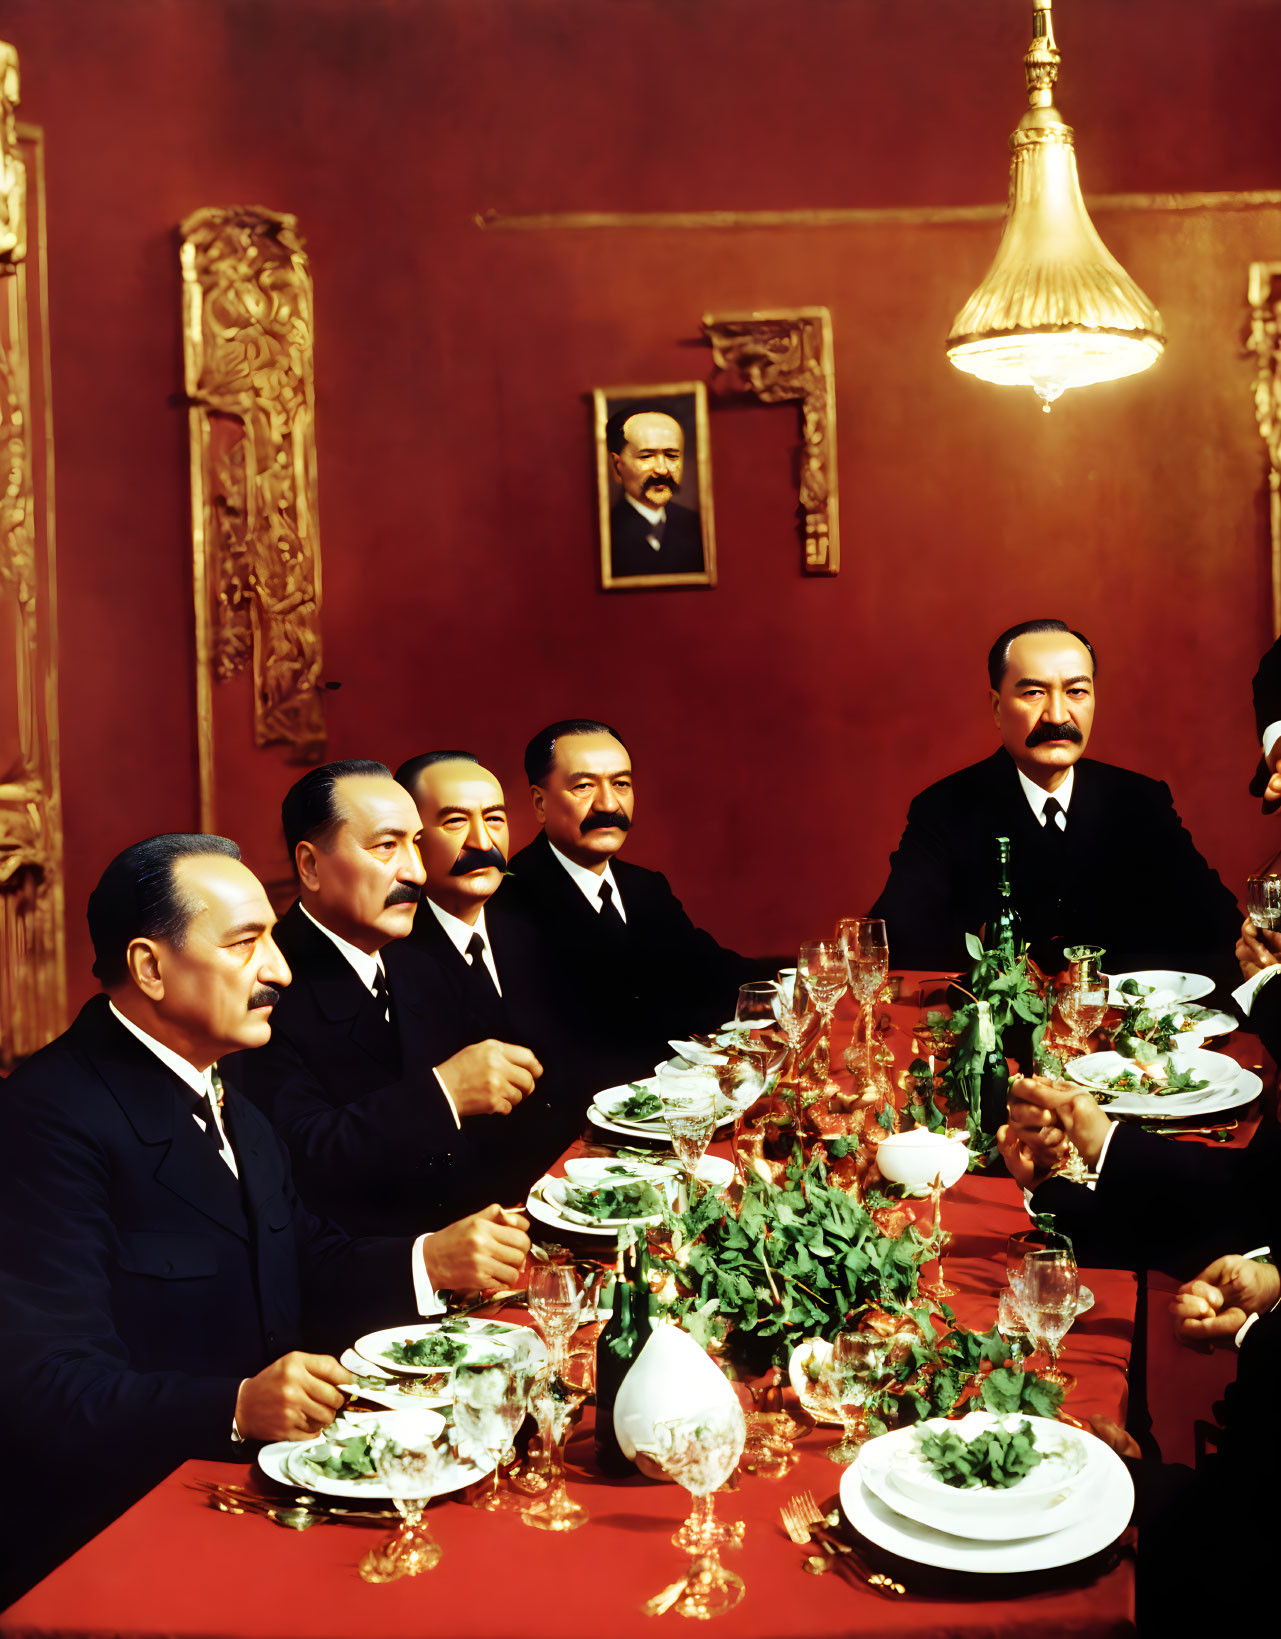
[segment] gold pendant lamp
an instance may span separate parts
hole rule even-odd
[[[1073,133],[1051,101],[1061,58],[1053,37],[1050,0],[1034,0],[1033,41],[1024,59],[1030,106],[1009,139],[1012,153],[1010,199],[1002,237],[990,270],[956,317],[947,344],[947,356],[957,368],[994,384],[1030,386],[1042,398],[1045,412],[1064,390],[1141,373],[1159,357],[1166,341],[1159,312],[1104,246],[1086,211],[1077,174]]]

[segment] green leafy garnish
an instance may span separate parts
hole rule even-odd
[[[363,1432],[346,1438],[325,1440],[299,1455],[300,1462],[329,1478],[346,1481],[355,1481],[375,1475],[376,1470],[369,1448],[369,1433]]]
[[[662,1111],[661,1099],[657,1093],[637,1084],[629,1084],[629,1097],[616,1109],[615,1114],[633,1120],[647,1120],[660,1116]]]
[[[386,1357],[398,1364],[441,1369],[451,1367],[467,1355],[467,1346],[443,1328],[419,1338],[391,1342],[384,1351]]]
[[[648,1217],[661,1214],[667,1205],[666,1195],[649,1180],[633,1179],[616,1185],[602,1185],[594,1187],[568,1187],[564,1199],[564,1206],[579,1214],[600,1220]]]
[[[1007,1489],[1020,1481],[1044,1460],[1037,1448],[1032,1427],[1025,1419],[1010,1429],[997,1426],[983,1431],[968,1441],[949,1429],[918,1431],[916,1438],[919,1450],[935,1477],[947,1485],[959,1489]]]

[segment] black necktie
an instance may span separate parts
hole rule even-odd
[[[603,924],[615,930],[623,930],[625,924],[617,906],[611,886],[608,882],[603,882],[599,890],[600,916]]]
[[[1066,812],[1058,801],[1052,796],[1047,798],[1043,808],[1044,820],[1044,830],[1049,838],[1055,842],[1061,842],[1066,833],[1057,823],[1057,816],[1063,815],[1066,826]]]
[[[203,1136],[212,1143],[215,1150],[220,1153],[223,1148],[223,1141],[208,1092],[198,1091],[184,1083],[192,1113],[204,1124]],[[215,1088],[221,1091],[215,1070],[214,1077]]]
[[[466,954],[476,981],[481,986],[487,996],[497,997],[498,993],[492,977],[484,960],[485,939],[476,931],[471,937],[466,948]]]
[[[376,970],[372,988],[373,997],[378,1005],[386,1022],[391,1023],[391,999],[389,987],[384,969],[380,965]]]

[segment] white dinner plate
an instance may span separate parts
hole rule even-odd
[[[572,1185],[589,1188],[641,1179],[658,1182],[680,1174],[680,1164],[677,1160],[664,1158],[644,1161],[603,1156],[573,1158],[564,1163],[565,1176]]]
[[[630,1085],[603,1090],[595,1096],[588,1111],[589,1117],[595,1125],[630,1136],[637,1135],[668,1140],[668,1130],[661,1114],[647,1120],[637,1120],[617,1113],[632,1093]],[[732,1106],[722,1100],[716,1124],[719,1127],[733,1121],[736,1113]],[[657,1077],[651,1077],[636,1083],[648,1091],[657,1091]]]
[[[1131,1091],[1118,1093],[1104,1106],[1109,1115],[1135,1117],[1154,1122],[1182,1120],[1191,1117],[1207,1117],[1251,1104],[1262,1092],[1262,1080],[1256,1073],[1238,1067],[1235,1079],[1220,1087],[1212,1087],[1198,1092],[1168,1095],[1148,1094]]]
[[[400,1364],[384,1353],[391,1342],[404,1342],[438,1334],[442,1331],[440,1323],[424,1322],[380,1329],[356,1340],[354,1347],[356,1354],[383,1370],[405,1375],[432,1375],[450,1368]],[[526,1341],[540,1365],[547,1359],[545,1345],[531,1326],[472,1317],[464,1317],[462,1330],[451,1328],[446,1335],[455,1336],[467,1346],[466,1359],[481,1358],[492,1344],[507,1341]]]
[[[662,1221],[656,1216],[625,1220],[580,1221],[577,1217],[570,1219],[563,1214],[558,1197],[562,1191],[552,1187],[549,1192],[547,1186],[563,1186],[564,1181],[546,1175],[532,1187],[525,1207],[530,1217],[547,1226],[568,1233],[614,1237],[623,1224],[646,1226]],[[697,1176],[700,1181],[717,1190],[724,1189],[733,1180],[734,1170],[732,1163],[720,1157],[705,1156],[697,1169]]]
[[[1209,1084],[1198,1092],[1219,1090],[1233,1084],[1240,1072],[1240,1064],[1229,1055],[1209,1050],[1176,1048],[1168,1057],[1170,1071],[1181,1073],[1188,1070],[1196,1078]],[[1108,1080],[1126,1071],[1140,1076],[1145,1068],[1135,1060],[1113,1051],[1102,1051],[1084,1055],[1070,1061],[1066,1068],[1069,1078],[1093,1090],[1100,1090]],[[1146,1098],[1163,1098],[1163,1094],[1146,1094]],[[1198,1096],[1190,1092],[1170,1097]]]
[[[302,1464],[301,1454],[322,1442],[317,1440],[301,1442],[281,1441],[266,1445],[259,1451],[257,1461],[266,1476],[282,1486],[333,1497],[380,1502],[392,1501],[391,1494],[376,1474],[355,1481],[330,1478]],[[483,1459],[478,1462],[454,1452],[451,1448],[441,1465],[434,1495],[439,1496],[461,1490],[492,1472],[493,1463]],[[386,1426],[394,1426],[394,1413],[362,1414],[372,1422],[382,1421]]]
[[[1192,1002],[1210,994],[1216,988],[1213,979],[1203,975],[1187,973],[1175,970],[1145,970],[1106,975],[1110,985],[1109,998],[1110,1005],[1122,1007],[1146,1000],[1146,996],[1123,992],[1119,987],[1125,980],[1132,980],[1149,992],[1154,992],[1175,1002]]]
[[[863,1482],[862,1457],[843,1472],[840,1487],[840,1502],[847,1519],[860,1534],[875,1545],[906,1560],[925,1565],[980,1574],[1005,1574],[1044,1570],[1075,1563],[1109,1547],[1129,1523],[1134,1504],[1134,1486],[1122,1460],[1107,1447],[1102,1447],[1098,1480],[1090,1486],[1091,1507],[1080,1521],[1043,1536],[997,1541],[961,1537],[934,1529],[893,1511]]]
[[[1219,1009],[1198,1006],[1192,1004],[1184,1006],[1180,1009],[1205,1039],[1231,1034],[1240,1028],[1239,1021],[1231,1014]]]
[[[348,1347],[339,1358],[339,1363],[349,1371],[366,1379],[378,1379],[382,1381],[378,1388],[368,1388],[362,1385],[356,1385],[356,1395],[364,1400],[391,1410],[412,1409],[451,1404],[448,1371],[441,1370],[442,1383],[428,1392],[425,1379],[418,1378],[425,1391],[421,1394],[407,1392],[403,1386],[404,1379],[397,1380],[389,1375],[389,1369],[375,1366]]]

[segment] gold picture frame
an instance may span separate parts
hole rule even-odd
[[[602,590],[613,591],[671,587],[713,587],[717,581],[707,394],[705,382],[691,382],[603,387],[592,390],[599,510],[599,559]],[[642,513],[624,490],[615,456],[608,448],[607,435],[611,418],[621,414],[631,416],[648,411],[674,419],[682,429],[681,470],[655,509],[663,515],[657,521]],[[697,508],[689,505],[692,493],[697,494]],[[652,480],[641,473],[641,484]]]

